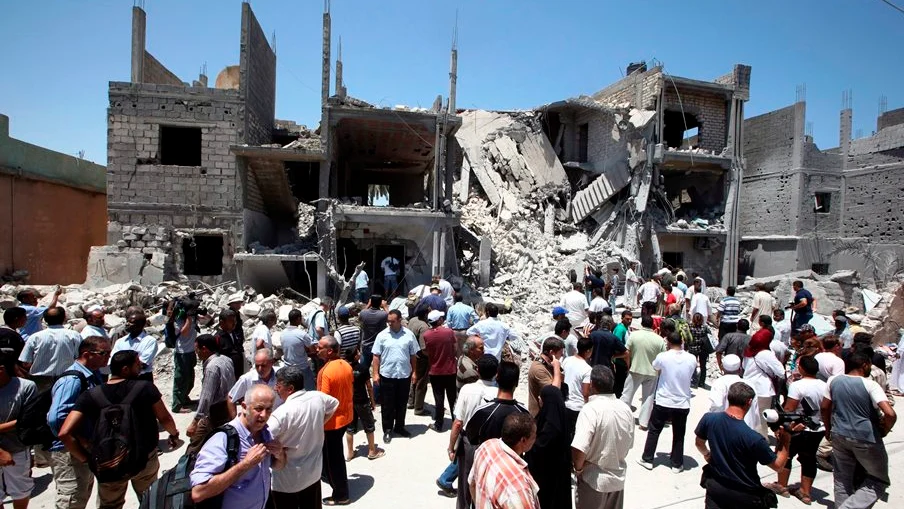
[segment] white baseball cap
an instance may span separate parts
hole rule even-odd
[[[435,310],[433,310],[428,313],[428,322],[432,323],[436,322],[445,316],[445,313],[441,311]]]

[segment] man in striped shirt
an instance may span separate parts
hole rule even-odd
[[[741,306],[740,302],[735,296],[735,287],[731,286],[726,288],[726,297],[723,297],[717,306],[716,320],[719,325],[718,336],[720,340],[727,334],[737,331],[737,324],[740,318]]]
[[[220,354],[220,344],[217,338],[209,334],[205,334],[196,337],[196,353],[202,362],[203,374],[200,396],[195,417],[187,429],[186,434],[191,440],[187,450],[191,452],[199,452],[206,437],[211,430],[229,421],[230,417],[228,411],[228,395],[236,380],[232,359]]]
[[[336,312],[337,318],[339,324],[335,334],[337,339],[340,344],[342,355],[346,352],[358,348],[361,343],[361,328],[349,324],[350,314],[350,310],[344,306],[338,308]]]
[[[474,463],[469,476],[469,484],[475,507],[481,509],[503,507],[510,509],[531,509],[540,507],[537,495],[539,488],[529,473],[527,463],[521,456],[532,447],[536,439],[536,425],[529,413],[515,413],[507,416],[503,424],[501,439],[490,439],[480,446],[475,453]]]

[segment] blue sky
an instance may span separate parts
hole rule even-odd
[[[448,95],[449,46],[457,10],[459,30],[458,106],[494,109],[528,108],[574,95],[591,93],[619,79],[628,61],[658,59],[670,74],[708,80],[729,72],[736,62],[753,66],[748,117],[794,103],[797,85],[807,84],[808,119],[820,148],[837,147],[842,90],[853,89],[854,131],[869,135],[875,128],[879,96],[886,95],[889,109],[904,107],[904,68],[900,49],[904,47],[904,15],[877,0],[703,0],[678,2],[673,0],[493,0],[332,0],[334,57],[338,36],[342,36],[344,76],[350,94],[377,104],[430,106],[437,94]],[[83,149],[88,159],[106,163],[107,81],[129,81],[130,65],[131,0],[34,1],[4,3],[0,17],[0,112],[11,117],[11,136],[72,155]],[[196,78],[202,64],[207,64],[211,84],[222,67],[239,62],[240,1],[146,0],[148,50],[186,82]],[[316,126],[319,119],[320,51],[322,0],[257,1],[251,4],[266,33],[276,33],[277,71],[277,117]]]

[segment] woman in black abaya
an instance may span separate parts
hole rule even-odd
[[[571,478],[572,465],[571,460],[571,450],[566,423],[566,409],[561,389],[552,385],[548,385],[540,391],[541,408],[536,418],[537,424],[537,440],[526,456],[531,474],[539,487],[538,497],[541,509],[570,509],[572,505]]]

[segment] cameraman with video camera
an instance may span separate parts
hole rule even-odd
[[[817,470],[816,461],[816,453],[825,432],[820,413],[820,407],[826,388],[826,383],[818,378],[819,364],[813,356],[806,356],[798,359],[797,370],[801,378],[790,384],[783,409],[787,413],[797,417],[798,421],[791,426],[791,440],[788,460],[783,469],[778,472],[778,482],[766,485],[775,493],[786,497],[792,494],[806,504],[811,504],[811,490]],[[788,485],[794,455],[801,464],[801,480],[799,489],[789,492]]]
[[[164,329],[166,346],[173,349],[173,358],[174,370],[172,412],[177,413],[188,413],[192,411],[191,406],[195,403],[188,397],[195,383],[195,367],[197,363],[197,358],[195,350],[195,340],[198,334],[198,316],[207,314],[206,309],[200,307],[201,302],[193,292],[183,297],[170,301],[166,310],[167,321]]]
[[[775,452],[771,450],[766,439],[746,425],[744,418],[756,395],[755,390],[743,382],[737,382],[729,388],[727,399],[729,407],[725,412],[706,413],[701,419],[695,431],[696,437],[695,445],[707,463],[703,468],[701,486],[706,490],[705,509],[758,509],[777,506],[777,499],[773,492],[762,486],[757,469],[757,464],[765,465],[779,473],[788,461],[790,435],[781,427],[774,432],[778,443]]]

